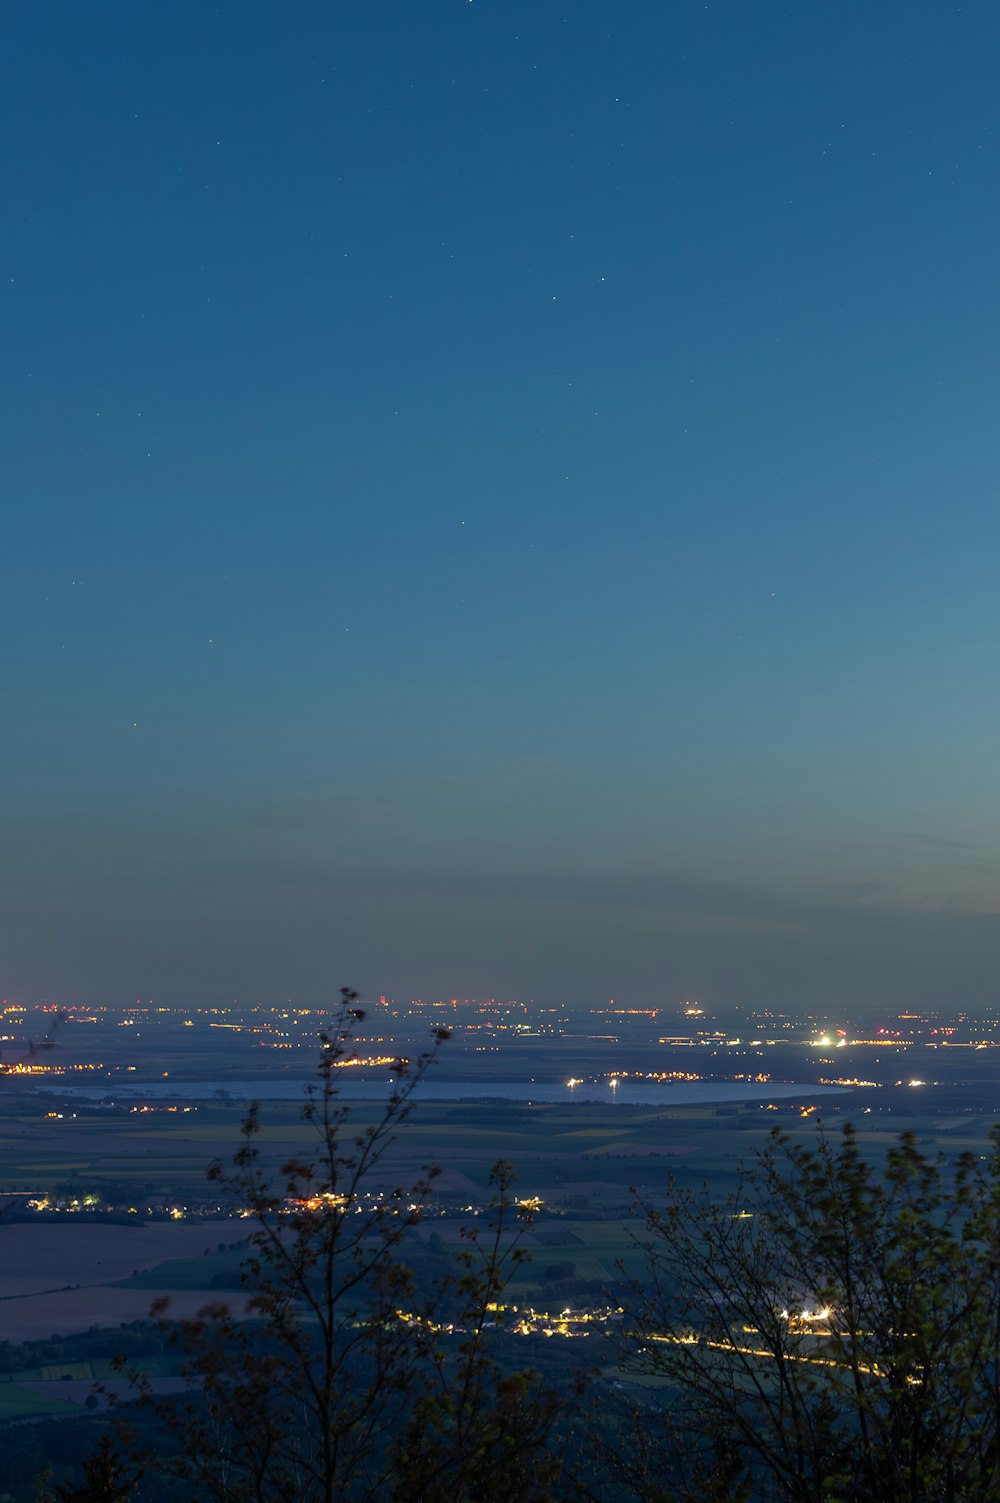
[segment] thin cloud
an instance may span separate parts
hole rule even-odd
[[[920,832],[903,831],[894,833],[897,838],[908,840],[934,849],[972,851],[977,849],[976,845],[968,842],[952,840]]]

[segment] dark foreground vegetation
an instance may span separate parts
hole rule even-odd
[[[273,1180],[258,1151],[259,1117],[251,1108],[233,1161],[209,1171],[216,1187],[244,1205],[250,1234],[239,1299],[227,1293],[192,1320],[174,1321],[166,1305],[146,1327],[30,1346],[0,1345],[0,1378],[43,1363],[117,1358],[88,1419],[9,1423],[0,1434],[0,1503],[194,1503],[375,1503],[540,1503],[544,1500],[792,1500],[797,1503],[1000,1499],[1000,1137],[986,1157],[931,1158],[904,1134],[877,1171],[862,1157],[851,1128],[803,1147],[778,1132],[727,1199],[675,1187],[644,1215],[642,1273],[609,1292],[615,1305],[585,1343],[586,1371],[576,1371],[559,1342],[526,1345],[512,1334],[506,1287],[525,1257],[522,1239],[534,1209],[518,1201],[509,1164],[494,1168],[490,1211],[473,1223],[459,1252],[414,1235],[433,1189],[434,1169],[406,1188],[373,1194],[369,1188],[443,1036],[418,1061],[397,1063],[393,1091],[381,1118],[357,1128],[337,1089],[339,1063],[351,1057],[360,1008],[346,992],[341,1013],[323,1043],[318,1083],[304,1105],[306,1149]]]

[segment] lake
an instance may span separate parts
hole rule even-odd
[[[523,1103],[558,1104],[577,1102],[663,1107],[712,1103],[765,1102],[791,1098],[817,1099],[846,1092],[848,1087],[730,1081],[671,1082],[624,1080],[616,1086],[582,1081],[572,1086],[566,1083],[444,1081],[427,1078],[418,1085],[414,1099],[443,1102],[500,1100]],[[307,1081],[280,1080],[169,1082],[115,1086],[113,1090],[83,1087],[49,1087],[63,1096],[89,1100],[175,1100],[185,1102],[212,1101],[216,1099],[278,1101],[299,1099]],[[393,1081],[388,1076],[378,1079],[343,1081],[341,1093],[344,1100],[367,1101],[385,1099]]]

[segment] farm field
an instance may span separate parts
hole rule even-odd
[[[218,1245],[218,1227],[207,1223],[152,1223],[134,1226],[85,1222],[68,1217],[56,1222],[20,1223],[0,1226],[0,1301],[64,1289],[67,1284],[85,1286],[104,1284],[129,1277],[135,1271],[149,1270],[169,1259],[196,1257]]]
[[[170,1296],[172,1313],[180,1317],[194,1314],[207,1301],[220,1298],[220,1290],[212,1279],[236,1273],[240,1259],[239,1253],[219,1252],[220,1232],[229,1243],[239,1234],[238,1222],[153,1223],[133,1226],[82,1222],[71,1216],[52,1221],[0,1225],[0,1339],[10,1342],[36,1340],[147,1319],[152,1302],[161,1295]],[[237,1303],[238,1293],[227,1296]]]
[[[161,1293],[170,1296],[170,1313],[177,1318],[191,1317],[209,1301],[219,1299],[219,1290],[179,1291],[168,1289],[133,1289],[108,1286],[91,1286],[83,1288],[25,1297],[0,1304],[0,1333],[3,1339],[13,1343],[37,1340],[81,1332],[100,1327],[112,1327],[148,1318],[151,1304]]]
[[[594,1293],[617,1280],[619,1259],[634,1268],[638,1204],[655,1205],[670,1179],[721,1197],[733,1188],[740,1165],[761,1149],[775,1125],[799,1143],[814,1139],[818,1117],[789,1102],[769,1111],[756,1104],[679,1106],[663,1109],[575,1102],[548,1105],[488,1101],[421,1102],[386,1153],[372,1188],[414,1183],[432,1164],[446,1167],[434,1178],[426,1234],[457,1245],[461,1227],[487,1199],[490,1167],[502,1157],[515,1165],[518,1194],[545,1206],[526,1241],[533,1260],[519,1270],[512,1293],[542,1303],[558,1269]],[[172,1293],[177,1314],[189,1314],[235,1281],[241,1256],[229,1247],[247,1231],[231,1202],[229,1216],[127,1225],[94,1222],[68,1212],[43,1221],[0,1221],[0,1337],[14,1341],[142,1319],[158,1292]],[[243,1108],[238,1101],[212,1103],[189,1113],[90,1112],[53,1117],[51,1097],[21,1094],[0,1115],[0,1147],[7,1189],[97,1196],[114,1204],[149,1205],[204,1206],[220,1192],[205,1181],[205,1166],[236,1148]],[[913,1130],[927,1151],[986,1153],[992,1116],[927,1110],[860,1112],[858,1100],[823,1108],[831,1132],[850,1116],[857,1122],[862,1151],[876,1162],[905,1127]],[[274,1171],[294,1153],[307,1153],[311,1137],[295,1101],[264,1103],[257,1143],[265,1163]],[[354,1131],[378,1119],[379,1105],[366,1101],[351,1108]]]
[[[659,1190],[671,1173],[686,1184],[732,1176],[742,1159],[761,1147],[774,1126],[796,1138],[814,1135],[817,1116],[803,1118],[800,1107],[788,1103],[779,1108],[695,1106],[661,1109],[587,1104],[533,1105],[483,1102],[420,1103],[382,1162],[385,1183],[416,1179],[429,1164],[446,1166],[437,1188],[459,1194],[484,1189],[490,1166],[499,1157],[514,1163],[524,1193],[553,1199],[573,1193],[574,1185],[594,1203],[627,1200],[630,1185]],[[188,1115],[90,1115],[58,1120],[22,1098],[15,1112],[9,1102],[0,1122],[1,1190],[53,1192],[60,1187],[164,1197],[172,1202],[208,1196],[204,1170],[212,1160],[227,1159],[237,1144],[242,1110],[238,1104],[215,1105]],[[985,1151],[990,1115],[881,1112],[861,1116],[856,1101],[845,1100],[843,1107],[826,1107],[825,1120],[832,1131],[849,1116],[857,1123],[861,1143],[879,1154],[905,1127],[952,1150]],[[308,1153],[311,1137],[294,1103],[264,1103],[257,1143],[266,1161],[276,1168],[293,1153]],[[378,1106],[364,1101],[353,1108],[352,1122],[360,1129],[377,1119]]]

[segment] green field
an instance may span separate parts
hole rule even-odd
[[[38,1416],[78,1415],[80,1411],[77,1405],[37,1393],[21,1386],[17,1381],[0,1381],[0,1422]]]
[[[141,1271],[129,1278],[115,1281],[113,1287],[139,1289],[172,1290],[206,1289],[212,1287],[212,1280],[219,1277],[237,1279],[246,1255],[245,1251],[218,1253],[196,1258],[168,1260],[152,1268]]]
[[[422,1103],[403,1127],[383,1162],[384,1182],[405,1183],[430,1164],[440,1164],[482,1192],[492,1163],[501,1157],[514,1163],[523,1192],[558,1198],[572,1195],[575,1184],[593,1206],[627,1205],[630,1186],[655,1194],[671,1174],[684,1184],[726,1180],[766,1142],[769,1130],[778,1125],[797,1142],[814,1136],[816,1116],[804,1120],[794,1106],[775,1111],[695,1106],[659,1110],[586,1104],[535,1105]],[[16,1113],[9,1102],[0,1122],[0,1156],[5,1189],[54,1189],[64,1184],[133,1186],[139,1192],[185,1198],[206,1195],[205,1169],[237,1147],[242,1110],[238,1104],[212,1104],[185,1116],[96,1115],[58,1120],[21,1098]],[[876,1157],[908,1126],[927,1144],[949,1152],[985,1152],[991,1118],[977,1115],[907,1116],[896,1112],[857,1118],[862,1146]],[[315,1137],[293,1104],[265,1105],[256,1144],[274,1168],[295,1152],[307,1155]],[[366,1103],[353,1108],[353,1126],[360,1130],[377,1118],[378,1106]],[[843,1116],[830,1110],[826,1120],[834,1131]]]

